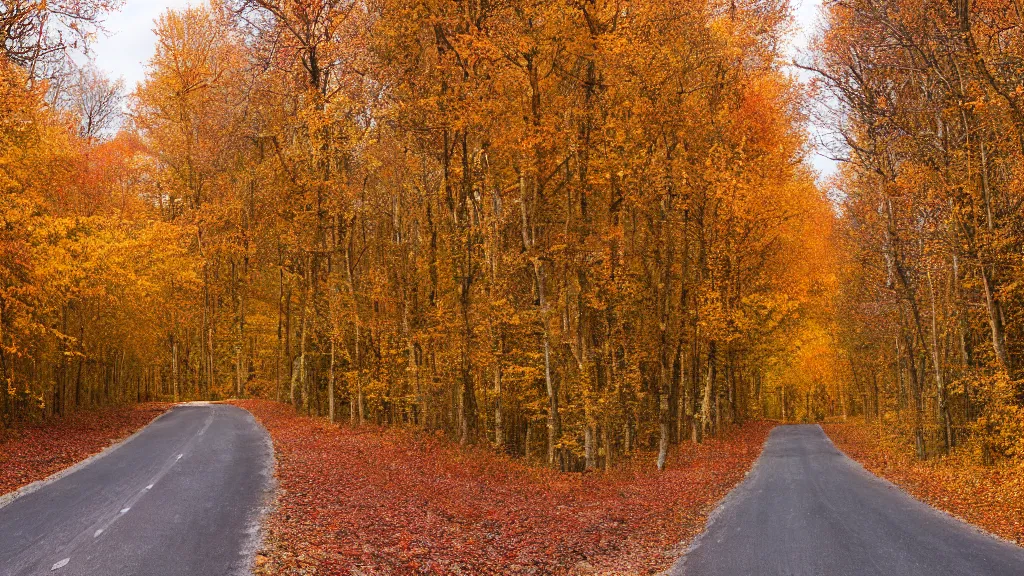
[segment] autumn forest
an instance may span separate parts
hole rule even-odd
[[[262,398],[287,402],[299,413],[354,426],[412,427],[563,472],[608,469],[640,450],[660,469],[676,447],[707,441],[744,422],[859,419],[896,437],[924,460],[962,449],[984,466],[1024,457],[1024,217],[1024,59],[1024,17],[1018,4],[1001,0],[835,0],[824,5],[824,26],[806,54],[787,53],[793,8],[784,0],[533,0],[223,0],[163,14],[154,24],[158,45],[139,86],[124,86],[81,58],[117,0],[3,0],[0,23],[0,428],[128,402]],[[834,176],[816,175],[809,158],[820,149],[840,162]],[[826,127],[824,143],[811,137],[811,124]]]

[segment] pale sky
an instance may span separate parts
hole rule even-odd
[[[820,30],[820,13],[822,0],[792,0],[794,13],[799,30],[795,33],[790,46],[790,56],[801,62],[806,62],[808,58],[806,51],[809,38]],[[836,162],[819,154],[813,154],[810,159],[812,164],[822,178],[832,175],[837,169]],[[812,139],[822,138],[823,130],[811,124],[810,129]],[[809,79],[810,73],[797,69],[798,76],[805,82]]]
[[[144,78],[144,64],[154,55],[156,38],[154,33],[155,21],[164,11],[170,8],[178,9],[201,3],[194,0],[127,0],[121,11],[109,15],[104,25],[108,32],[99,36],[92,46],[92,54],[98,67],[106,71],[112,79],[123,78],[126,91],[132,91],[137,83]]]
[[[123,78],[126,90],[130,92],[144,78],[144,65],[153,55],[155,46],[154,21],[160,14],[169,8],[182,8],[191,4],[199,4],[203,0],[127,0],[121,11],[109,16],[105,24],[109,34],[101,34],[93,46],[93,56],[97,65],[113,78]],[[800,28],[792,40],[791,55],[798,57],[801,50],[805,49],[809,35],[815,31],[818,22],[821,0],[792,0],[797,23]],[[811,160],[815,168],[824,175],[832,174],[836,168],[834,162],[815,154]],[[805,79],[807,74],[799,74]]]

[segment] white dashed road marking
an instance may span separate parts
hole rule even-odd
[[[120,503],[123,507],[114,515],[106,515],[81,532],[69,543],[61,548],[57,553],[72,553],[88,539],[88,534],[92,531],[92,538],[97,539],[121,517],[130,511],[135,503],[139,502],[150,490],[184,458],[185,453],[197,442],[199,438],[212,424],[216,410],[211,410],[202,429],[192,436],[185,444],[178,447],[182,452],[175,455],[165,461],[161,470],[154,476],[150,478],[150,483],[136,493],[130,498]],[[70,556],[55,563],[51,567],[51,571],[56,571],[70,564]]]

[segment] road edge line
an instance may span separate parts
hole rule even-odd
[[[848,455],[836,445],[820,423],[816,423],[832,447],[836,449],[838,453],[851,462],[862,472],[876,479],[880,480],[891,488],[897,490],[910,499],[923,505],[939,516],[950,519],[983,536],[989,537],[1001,543],[1010,545],[1016,548],[1024,548],[1024,546],[1012,540],[1004,538],[947,511],[939,508],[917,497],[904,488],[884,477],[868,470],[862,463]]]
[[[725,495],[717,502],[712,510],[708,515],[703,528],[700,533],[694,536],[680,556],[678,556],[671,566],[657,575],[659,576],[685,576],[685,566],[687,558],[700,544],[709,531],[713,524],[725,509],[735,500],[741,497],[740,492],[747,483],[751,476],[757,472],[772,432],[781,425],[777,423],[769,432],[761,447],[761,452],[739,482]]]
[[[233,569],[229,576],[253,576],[256,556],[262,549],[265,542],[266,531],[264,526],[264,522],[278,506],[278,487],[276,451],[269,431],[257,417],[250,411],[236,404],[228,402],[231,406],[243,410],[257,427],[264,432],[264,445],[267,457],[261,473],[264,479],[263,493],[260,504],[246,521],[246,533],[247,537],[242,544],[240,555],[242,562]]]

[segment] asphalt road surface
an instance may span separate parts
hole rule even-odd
[[[266,434],[247,411],[228,405],[179,406],[157,419],[136,436],[64,476],[10,502],[0,510],[0,576],[230,576],[247,574],[257,542],[260,514],[271,480],[271,449]]]
[[[735,489],[712,515],[705,533],[698,537],[670,573],[676,576],[1024,576],[1024,549],[999,540],[919,502],[886,481],[873,476],[836,449],[819,426],[779,426],[772,431],[762,455],[742,484]]]

